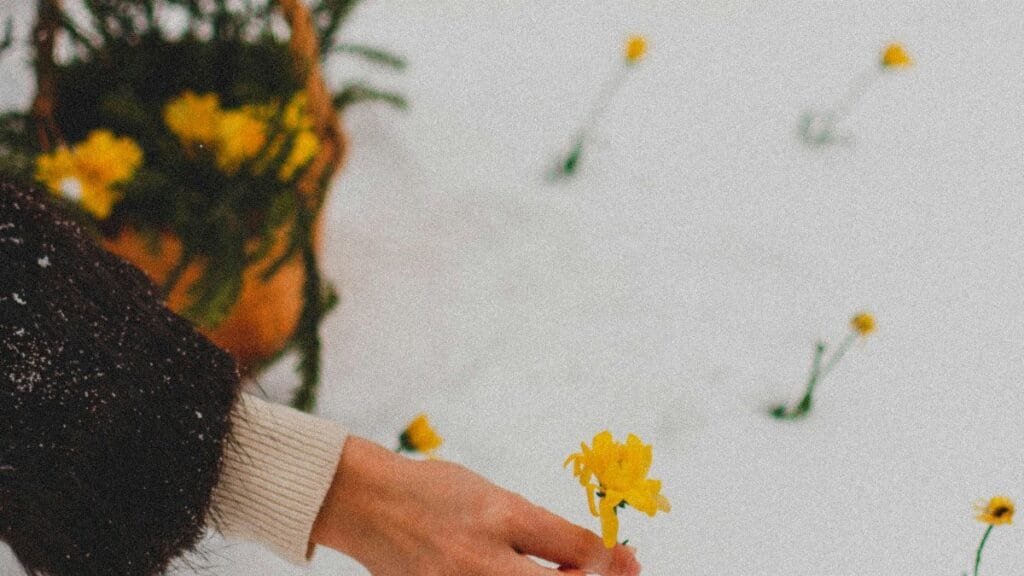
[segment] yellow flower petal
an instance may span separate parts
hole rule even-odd
[[[179,138],[184,144],[189,145],[194,143],[213,144],[217,138],[219,121],[221,113],[218,96],[214,93],[198,95],[191,91],[187,91],[180,96],[168,102],[165,106],[163,112],[163,119],[169,130]]]
[[[295,135],[288,157],[282,165],[278,175],[281,180],[286,181],[292,178],[297,170],[306,166],[313,158],[319,150],[319,141],[315,134],[310,130],[304,130]]]
[[[243,108],[243,109],[227,111],[220,115],[217,128],[216,161],[219,168],[226,173],[231,174],[235,173],[242,163],[257,156],[263,148],[267,137],[267,128],[265,122],[260,119],[256,109]]]
[[[617,543],[619,524],[616,507],[620,503],[608,498],[604,498],[601,502],[600,507],[600,516],[602,531],[602,538],[604,546],[609,549],[614,547]]]

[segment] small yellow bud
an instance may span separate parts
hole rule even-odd
[[[862,336],[867,336],[875,330],[876,326],[874,316],[869,313],[859,313],[852,318],[850,323],[852,329],[859,333]]]
[[[442,445],[443,440],[437,433],[430,424],[428,418],[425,414],[420,414],[410,423],[400,437],[400,449],[410,452],[418,452],[430,455]]]
[[[633,64],[639,61],[645,56],[647,48],[647,41],[643,36],[635,35],[627,40],[625,48],[625,57],[628,63]]]
[[[911,67],[914,63],[912,58],[902,45],[898,43],[892,43],[887,45],[882,54],[881,61],[882,67],[888,69],[901,69]]]

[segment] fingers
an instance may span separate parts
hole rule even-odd
[[[619,545],[612,549],[605,548],[601,539],[592,532],[569,522],[542,508],[524,501],[516,514],[517,518],[513,532],[510,536],[513,547],[519,552],[554,562],[566,568],[574,568],[607,576],[634,576],[639,574],[640,566],[629,548]]]
[[[508,568],[501,572],[502,575],[507,574],[514,574],[518,576],[586,576],[585,572],[576,568],[559,567],[558,569],[547,568],[540,565],[526,557],[519,555],[515,555],[508,563]]]

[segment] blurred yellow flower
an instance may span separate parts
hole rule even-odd
[[[995,496],[987,502],[976,504],[976,511],[978,512],[976,519],[981,522],[992,525],[1011,524],[1015,510],[1014,503],[1011,499],[1005,496]]]
[[[653,457],[652,446],[643,444],[637,436],[629,434],[625,443],[616,442],[610,432],[606,430],[594,436],[591,448],[581,442],[581,452],[572,454],[565,460],[564,467],[573,464],[573,472],[587,492],[588,504],[591,514],[601,519],[603,544],[609,548],[615,547],[618,536],[618,524],[617,509],[625,503],[653,517],[657,511],[668,512],[672,509],[668,499],[661,494],[661,481],[647,478]],[[600,505],[595,505],[595,495],[600,498]]]
[[[647,48],[647,40],[642,36],[638,35],[634,35],[627,40],[625,48],[625,57],[628,63],[632,64],[639,61],[645,56]]]
[[[869,313],[859,313],[850,320],[851,328],[862,336],[867,336],[875,330],[876,326],[875,320],[873,315]]]
[[[319,140],[316,135],[312,130],[304,130],[295,135],[291,149],[287,158],[281,168],[278,175],[281,180],[289,180],[297,170],[303,167],[310,162],[319,150]]]
[[[425,414],[418,414],[409,424],[400,436],[400,450],[427,454],[431,454],[442,445],[443,440],[431,426],[427,417]]]
[[[259,118],[258,110],[250,107],[244,107],[237,110],[230,110],[222,113],[217,124],[216,153],[216,161],[219,168],[226,173],[231,174],[235,173],[243,162],[255,158],[262,150],[266,142],[267,134],[267,124]]]
[[[295,94],[284,108],[282,122],[285,128],[289,130],[307,130],[312,128],[312,122],[308,112],[308,99],[305,92],[301,91]]]
[[[168,102],[165,106],[163,112],[163,119],[169,130],[179,138],[184,144],[189,145],[195,143],[211,145],[218,137],[218,127],[221,113],[218,96],[214,93],[198,95],[191,91],[186,91],[180,96]]]
[[[116,136],[108,130],[93,130],[86,140],[69,149],[62,147],[49,154],[40,155],[36,163],[36,178],[54,193],[79,202],[82,208],[101,221],[110,215],[113,206],[122,195],[112,187],[130,180],[142,162],[143,156],[141,148],[130,138]]]
[[[884,68],[891,69],[900,69],[912,67],[914,63],[912,58],[902,45],[898,43],[891,43],[884,48],[881,59],[881,64]]]

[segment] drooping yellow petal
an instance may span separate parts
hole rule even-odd
[[[603,543],[606,548],[612,548],[616,545],[618,537],[619,522],[616,507],[622,500],[616,501],[607,497],[601,500],[600,507],[600,516],[602,531],[602,537]]]

